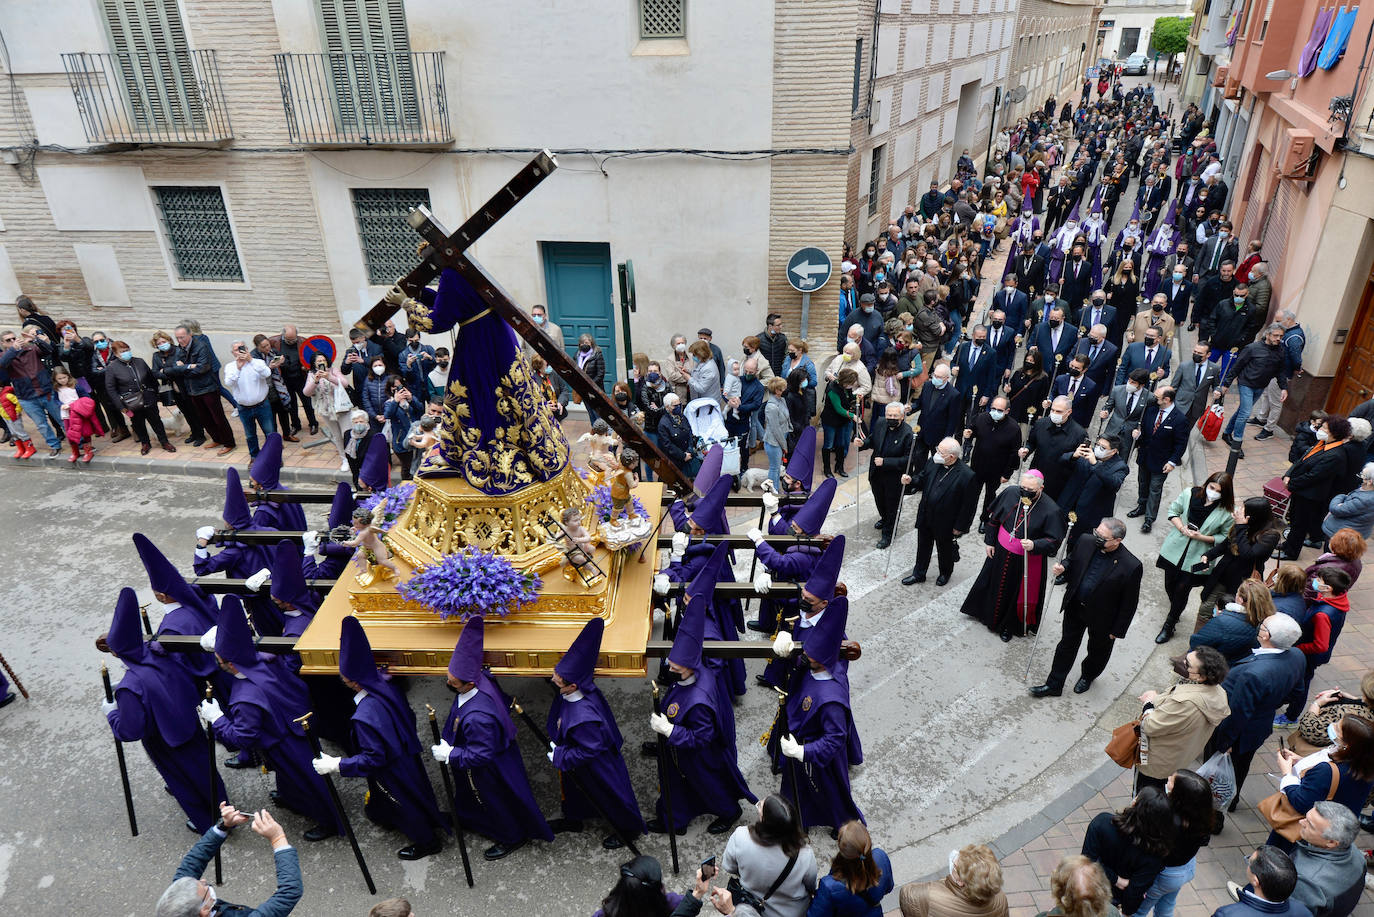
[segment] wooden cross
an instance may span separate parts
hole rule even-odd
[[[505,320],[581,397],[617,433],[623,443],[630,443],[664,483],[683,496],[691,492],[691,483],[670,459],[633,423],[589,376],[528,317],[493,277],[465,251],[558,167],[555,158],[546,150],[536,156],[452,234],[447,232],[426,207],[412,209],[409,222],[428,244],[421,252],[423,261],[396,284],[412,298],[418,298],[422,289],[438,277],[444,268],[452,268],[468,282],[492,311]],[[400,308],[382,300],[354,325],[369,334],[383,326]]]

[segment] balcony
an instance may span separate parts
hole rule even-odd
[[[328,52],[303,54],[287,53],[274,55],[291,143],[314,147],[437,147],[452,144],[443,68],[443,52]]]
[[[78,52],[61,54],[87,140],[100,144],[221,144],[234,138],[224,99],[214,50],[199,50],[177,53],[131,52],[97,53]]]

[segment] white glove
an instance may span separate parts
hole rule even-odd
[[[676,532],[672,538],[672,554],[680,556],[684,553],[689,541],[689,535],[685,532]]]
[[[654,576],[653,585],[653,591],[660,596],[666,595],[669,589],[670,581],[666,573],[659,573]]]
[[[439,744],[431,746],[431,751],[432,755],[437,762],[443,763],[447,763],[450,757],[453,747],[445,740],[441,740]]]
[[[666,717],[661,714],[656,713],[650,715],[650,724],[652,729],[666,738],[670,737],[675,727]]]
[[[245,585],[251,590],[255,592],[261,589],[264,584],[270,579],[270,569],[264,568],[249,577],[245,580]]]
[[[196,539],[209,541],[215,534],[215,530],[213,526],[207,526],[200,526],[196,531]]]
[[[318,533],[307,530],[302,534],[303,556],[309,556],[316,553],[320,541]]]
[[[207,724],[212,725],[224,715],[218,701],[214,699],[205,699],[198,707],[198,714],[201,720]]]
[[[774,640],[772,648],[774,654],[780,658],[785,658],[791,655],[797,646],[797,643],[788,632],[780,632]]]
[[[770,515],[777,511],[779,504],[778,496],[770,492],[765,492],[762,497],[762,502]]]
[[[545,754],[550,763],[553,763],[556,750],[556,746],[551,741],[550,746],[550,751]]]
[[[398,306],[403,305],[405,301],[409,298],[405,291],[398,284],[395,285],[384,294],[384,301],[391,305]]]
[[[117,709],[117,703],[113,701],[101,701],[101,707],[102,715],[108,717],[109,714]]]
[[[755,591],[761,594],[767,594],[771,588],[772,582],[771,575],[765,570],[758,573],[753,582]]]
[[[747,531],[747,536],[756,546],[763,542],[765,538],[764,532],[755,526]]]
[[[339,772],[341,758],[322,753],[320,756],[312,760],[312,765],[316,773],[322,776]]]
[[[804,757],[804,746],[800,744],[790,735],[785,735],[779,741],[779,748],[783,755],[787,757],[793,758],[798,761],[803,761]]]
[[[217,626],[212,626],[206,633],[201,636],[200,641],[200,645],[202,649],[208,652],[213,652],[217,634]]]

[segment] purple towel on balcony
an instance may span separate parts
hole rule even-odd
[[[1317,57],[1325,40],[1336,12],[1334,8],[1319,10],[1311,35],[1303,48],[1300,60],[1299,75],[1303,77],[1309,76],[1315,71],[1317,64]]]

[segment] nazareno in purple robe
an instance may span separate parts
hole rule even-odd
[[[788,697],[786,713],[790,733],[804,748],[803,762],[785,757],[778,761],[783,773],[781,794],[797,803],[804,828],[825,825],[837,828],[848,821],[865,819],[852,797],[848,771],[851,764],[861,761],[846,683],[833,678],[820,679],[808,671],[797,690]]]
[[[436,829],[446,828],[421,757],[413,713],[397,689],[388,684],[379,689],[375,684],[368,688],[369,693],[360,700],[352,717],[353,734],[358,753],[340,760],[340,773],[346,777],[367,777],[370,794],[365,812],[377,824],[403,832],[412,844],[428,846],[436,839]]]
[[[266,437],[262,447],[250,465],[250,478],[263,490],[287,490],[280,482],[283,442],[280,432],[274,432]],[[300,531],[307,528],[307,522],[301,503],[264,501],[255,504],[253,519],[255,524],[264,528],[280,530]]]
[[[738,599],[712,599],[707,617],[705,639],[738,641],[740,632],[744,629],[742,605]],[[692,583],[715,554],[716,546],[708,543],[688,545],[681,561],[672,561],[664,571],[672,582]],[[747,692],[747,671],[744,660],[713,657],[705,661],[721,679],[720,686],[727,689],[730,694],[741,696]],[[719,582],[734,582],[733,568],[723,564],[719,576]],[[679,614],[686,601],[685,594],[679,601]]]
[[[712,670],[704,667],[696,670],[696,679],[691,685],[673,684],[664,696],[661,708],[664,715],[675,727],[667,741],[667,759],[660,761],[662,779],[668,783],[673,805],[673,830],[683,831],[693,818],[704,814],[732,817],[738,812],[741,797],[755,803],[758,799],[750,790],[738,766],[736,747],[721,721],[722,712]],[[667,814],[661,794],[654,806],[658,819],[667,825]]]
[[[465,704],[455,699],[444,725],[442,738],[454,747],[448,760],[454,776],[455,814],[463,826],[505,846],[521,843],[532,838],[553,841],[553,834],[534,800],[527,773],[516,744],[514,723],[496,697],[500,694],[486,676],[481,675],[476,693]]]
[[[632,839],[646,830],[621,751],[623,739],[610,709],[601,693],[593,685],[582,689],[582,699],[573,702],[560,694],[551,705],[547,720],[547,731],[556,748],[552,764],[561,772],[562,812],[564,817],[575,820],[599,817],[598,809],[587,796],[594,796],[617,830]],[[575,772],[577,783],[567,777],[567,772]]]

